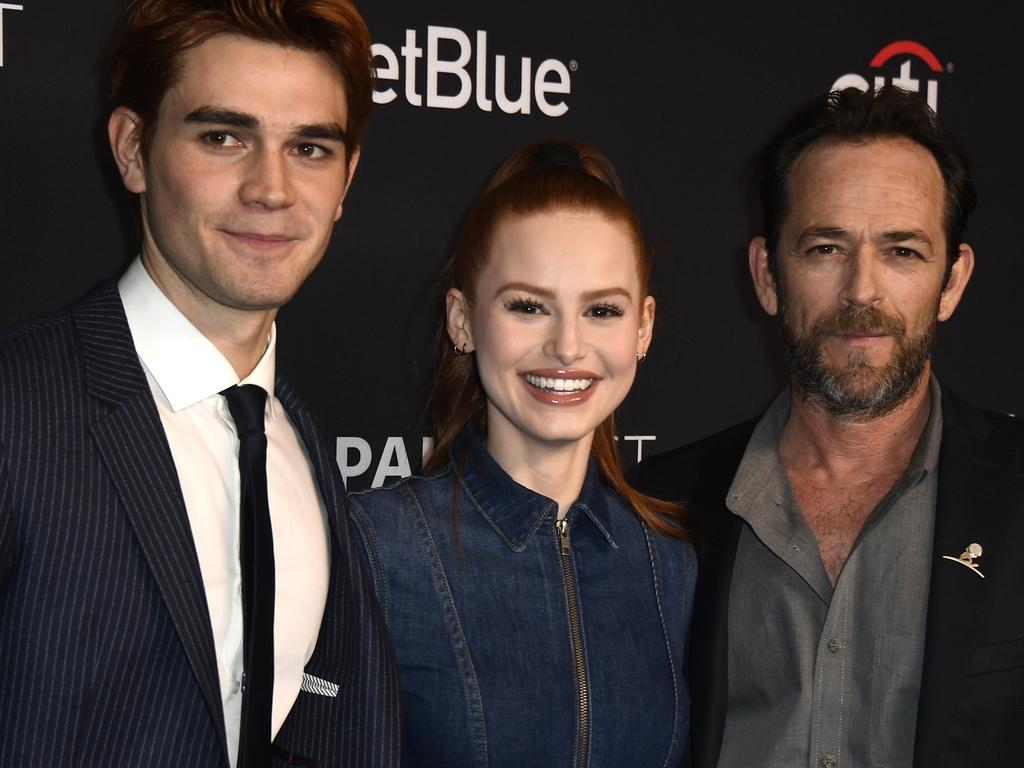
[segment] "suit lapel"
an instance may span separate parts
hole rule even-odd
[[[209,612],[197,556],[174,462],[146,379],[137,356],[115,283],[108,283],[73,309],[81,340],[89,394],[103,404],[91,426],[93,440],[108,469],[159,588],[217,730],[225,756],[227,751],[223,712]]]
[[[286,379],[278,375],[275,382],[275,394],[287,411],[306,449],[315,473],[318,489],[326,507],[334,546],[343,550],[347,545],[347,529],[342,529],[339,523],[339,515],[344,509],[344,500],[339,494],[334,478],[335,470],[331,463],[331,459],[323,447],[319,431],[311,412]]]
[[[944,559],[943,555],[958,556],[974,541],[985,546],[996,534],[990,523],[992,518],[979,498],[980,484],[979,474],[986,464],[979,451],[988,428],[978,414],[944,390],[943,395],[943,434],[939,461],[933,556],[915,747],[915,766],[941,765],[945,757],[938,752],[953,716],[959,690],[966,675],[974,641],[975,614],[986,596],[986,582],[963,567]],[[983,558],[979,564],[984,573]]]
[[[341,684],[343,651],[353,644],[342,635],[345,628],[352,626],[353,620],[344,611],[352,607],[353,601],[346,598],[351,589],[347,565],[350,544],[346,522],[345,499],[334,479],[335,470],[330,456],[324,448],[312,413],[288,382],[279,375],[275,384],[275,394],[287,411],[305,447],[314,471],[318,488],[326,509],[331,540],[331,554],[330,581],[324,617],[314,652],[306,666],[307,671],[335,683]]]
[[[339,754],[339,740],[348,734],[343,724],[342,706],[350,701],[353,652],[359,646],[346,634],[359,620],[347,614],[353,603],[348,597],[350,590],[348,572],[348,545],[345,524],[344,496],[334,479],[332,459],[324,447],[312,414],[291,386],[279,375],[275,383],[275,394],[285,409],[307,451],[328,518],[331,557],[329,585],[323,617],[313,653],[305,666],[305,672],[339,686],[341,691],[336,699],[317,696],[301,696],[275,740],[276,745],[291,754],[318,756]]]
[[[723,736],[728,693],[728,608],[732,576],[741,528],[740,520],[719,500],[720,508],[714,515],[715,523],[697,545],[701,556],[694,615],[704,624],[694,632],[693,668],[694,693],[693,730],[703,734],[706,740],[702,751],[695,740],[693,756],[695,768],[713,768],[717,763]],[[721,494],[723,501],[728,484]]]
[[[695,603],[691,678],[693,689],[691,756],[694,768],[713,768],[718,762],[723,737],[728,697],[728,610],[733,572],[743,523],[726,505],[727,495],[756,423],[752,421],[734,429],[724,444],[699,460],[700,476],[694,497],[696,516],[695,542],[699,558],[699,568]]]
[[[286,381],[279,376],[274,391],[290,418],[306,448],[328,516],[331,540],[331,578],[323,621],[314,651],[305,667],[306,673],[339,686],[337,697],[327,697],[313,693],[301,694],[274,743],[291,758],[299,754],[313,757],[309,764],[328,765],[392,766],[398,764],[398,689],[397,673],[384,626],[361,566],[349,522],[347,501],[332,451],[327,449],[310,410]]]

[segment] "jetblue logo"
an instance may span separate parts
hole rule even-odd
[[[938,112],[938,81],[931,75],[924,82],[918,77],[913,76],[913,64],[916,59],[919,67],[922,63],[933,73],[943,73],[943,68],[937,57],[926,46],[913,41],[897,41],[882,48],[871,60],[869,66],[874,69],[881,69],[894,59],[899,63],[899,73],[888,81],[894,86],[913,92],[921,93],[923,87],[927,102],[934,112]],[[855,87],[866,92],[869,88],[880,89],[886,84],[886,77],[882,74],[875,74],[872,81],[858,74],[845,74],[838,78],[832,86],[832,90],[841,90],[848,87]]]
[[[7,3],[0,3],[0,67],[4,67],[4,11],[22,11],[24,6]]]
[[[372,45],[378,85],[372,97],[377,104],[387,104],[396,100],[401,92],[407,103],[415,107],[461,109],[473,102],[480,111],[491,112],[496,108],[507,114],[531,114],[534,109],[549,117],[561,117],[570,110],[566,99],[571,93],[571,70],[576,70],[576,63],[565,64],[557,59],[545,59],[535,66],[530,57],[516,59],[500,54],[489,57],[487,31],[476,31],[474,42],[466,32],[452,27],[428,26],[425,49],[419,45],[416,30],[406,30],[404,43],[398,51],[380,42]]]

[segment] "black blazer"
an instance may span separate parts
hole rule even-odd
[[[137,357],[115,283],[108,283],[70,309],[19,325],[0,334],[0,766],[147,766],[224,768],[228,760],[213,637],[196,552],[173,460],[147,380]],[[398,763],[398,707],[396,671],[385,630],[354,547],[345,497],[331,453],[324,446],[309,411],[285,380],[277,379],[277,395],[292,419],[310,456],[330,521],[332,549],[331,579],[323,624],[306,673],[341,686],[337,697],[302,690],[275,743],[279,760],[307,758],[318,765],[385,767]]]
[[[1024,729],[1024,423],[1009,417],[980,412],[943,388],[943,426],[939,469],[932,570],[914,758],[915,768],[994,768],[1019,763]],[[695,768],[714,768],[722,742],[727,695],[728,602],[732,573],[742,521],[725,507],[725,497],[756,423],[752,420],[692,445],[644,460],[632,476],[639,489],[658,497],[688,501],[693,511],[699,564],[689,675],[692,696],[691,755]],[[958,556],[973,541],[985,549],[978,561],[984,580],[941,556]]]

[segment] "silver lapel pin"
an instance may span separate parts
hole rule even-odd
[[[984,574],[979,570],[979,566],[973,561],[982,556],[983,550],[981,546],[977,543],[971,543],[959,557],[947,556],[943,556],[943,558],[963,565],[970,569],[980,577],[984,579]]]

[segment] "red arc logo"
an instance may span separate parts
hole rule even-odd
[[[871,60],[870,67],[879,68],[892,58],[904,54],[914,55],[924,61],[932,71],[942,72],[943,68],[938,59],[928,48],[917,42],[904,40],[891,43],[880,50]]]

